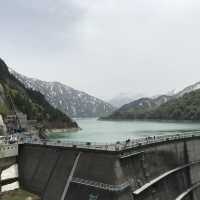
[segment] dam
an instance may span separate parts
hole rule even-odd
[[[104,144],[69,142],[41,140],[30,136],[18,136],[16,143],[1,146],[1,150],[8,151],[8,153],[1,154],[0,165],[0,171],[7,168],[16,162],[19,167],[19,175],[18,180],[21,188],[38,195],[43,200],[198,200],[200,196],[200,132],[192,132],[185,134],[180,134],[164,136],[156,136],[114,143],[108,145]],[[6,181],[1,181],[1,185],[7,184],[15,180],[8,180]]]

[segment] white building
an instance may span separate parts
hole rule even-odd
[[[6,127],[3,121],[3,118],[0,114],[0,135],[6,135]]]

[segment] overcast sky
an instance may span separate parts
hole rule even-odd
[[[200,80],[200,1],[190,0],[41,0],[8,0],[1,1],[0,12],[0,56],[13,68],[19,72],[29,76],[48,81],[59,81],[80,90],[82,90],[101,98],[108,99],[121,92],[129,92],[133,94],[145,94],[149,96],[170,91],[170,90],[183,87]]]

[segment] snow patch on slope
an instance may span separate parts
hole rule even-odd
[[[114,109],[110,104],[103,101],[84,92],[77,90],[58,82],[50,82],[42,81],[38,79],[32,78],[27,77],[18,73],[11,69],[9,69],[12,74],[21,82],[28,88],[30,88],[33,90],[41,92],[44,95],[48,102],[56,108],[62,111],[68,115],[72,117],[98,117],[106,115],[111,113]]]

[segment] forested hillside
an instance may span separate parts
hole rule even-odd
[[[177,120],[200,120],[200,90],[195,90],[182,96],[178,98],[174,98],[161,105],[157,107],[156,108],[152,106],[152,109],[140,109],[140,106],[136,107],[134,105],[134,110],[129,109],[125,110],[126,105],[120,109],[107,118],[104,119],[108,119],[120,120],[131,119],[146,119]],[[149,102],[145,105],[148,106]]]
[[[38,92],[28,89],[9,72],[7,66],[4,61],[0,58],[0,114],[5,115],[13,112],[14,108],[19,111],[28,115],[28,119],[34,119],[44,124],[48,128],[76,128],[77,124],[70,119],[70,118],[60,111],[54,108],[47,102],[42,94]]]

